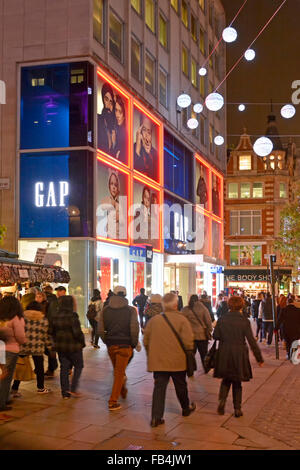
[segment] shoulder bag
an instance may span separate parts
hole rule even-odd
[[[199,323],[202,328],[204,329],[204,333],[206,338],[206,340],[210,341],[212,338],[211,333],[209,331],[208,327],[204,325],[200,319],[193,310],[192,308],[191,310],[194,315],[196,319]]]
[[[162,314],[163,317],[173,332],[181,346],[186,356],[187,367],[186,371],[188,377],[192,377],[194,373],[197,369],[197,363],[196,365],[195,355],[193,350],[186,350],[184,346],[183,342],[179,335],[165,314]]]

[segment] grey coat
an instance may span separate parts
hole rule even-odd
[[[194,340],[198,340],[202,341],[207,339],[205,334],[204,327],[206,327],[211,334],[212,330],[212,323],[209,311],[203,304],[203,303],[199,301],[194,304],[193,311],[187,305],[180,313],[187,318],[191,325],[193,332],[194,336]],[[197,317],[204,326],[203,328],[197,319]]]

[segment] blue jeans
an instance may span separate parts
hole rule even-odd
[[[84,366],[83,361],[83,355],[82,350],[71,353],[58,353],[60,364],[60,380],[61,386],[62,396],[68,396],[70,392],[76,392],[81,374],[82,370]],[[74,366],[74,372],[72,378],[71,388],[70,389],[69,376],[69,372]]]
[[[18,357],[18,353],[7,352],[6,350],[6,363],[5,365],[7,369],[8,375],[2,380],[0,380],[0,411],[4,409],[9,398],[10,388],[17,361]]]
[[[263,332],[264,338],[266,338],[268,333],[267,344],[270,345],[272,344],[273,334],[273,329],[274,331],[273,325],[273,321],[263,321]]]

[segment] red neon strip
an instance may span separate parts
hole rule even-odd
[[[98,152],[97,156],[97,160],[102,162],[107,165],[112,167],[122,172],[123,173],[127,173],[125,174],[130,175],[130,172],[127,167],[120,162],[116,162],[116,160],[115,159],[111,160],[106,153]]]
[[[123,245],[127,246],[129,245],[129,241],[123,241],[115,239],[105,238],[100,236],[96,236],[96,239],[99,241],[110,243]]]
[[[138,172],[137,171],[138,175],[142,175],[141,176],[138,176],[134,174],[133,179],[138,181],[158,191],[160,191],[160,187],[157,183],[156,185],[152,180],[148,180],[147,177],[143,177],[142,174]]]
[[[101,70],[98,67],[97,72],[97,74],[102,78],[112,85],[113,87],[129,101],[130,99],[130,97],[127,92],[126,92],[121,88],[119,86],[112,78],[107,75]]]
[[[134,106],[137,108],[158,126],[160,127],[163,124],[159,121],[151,114],[140,104],[135,100],[134,101]]]
[[[197,154],[195,154],[196,159],[205,166],[209,169],[211,169],[212,168],[210,164],[199,155]]]

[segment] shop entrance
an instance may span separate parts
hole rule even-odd
[[[149,296],[153,293],[152,290],[152,263],[140,262],[132,262],[132,267],[133,277],[132,275],[133,283],[133,298],[140,294],[140,289],[145,287],[145,294]]]

